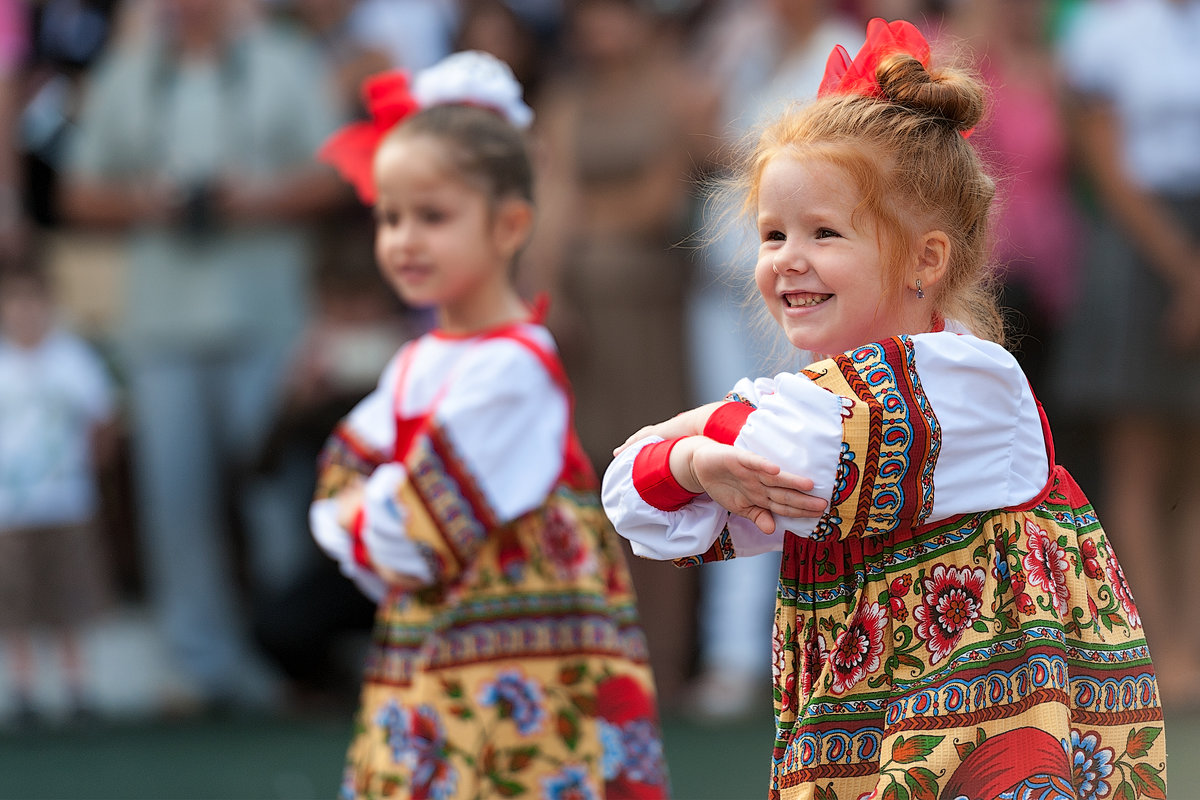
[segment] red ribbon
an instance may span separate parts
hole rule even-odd
[[[931,52],[930,47],[918,29],[912,24],[901,19],[889,23],[880,18],[873,18],[868,23],[865,43],[853,60],[843,46],[837,45],[828,57],[824,76],[818,90],[819,98],[831,94],[854,94],[872,97],[883,97],[876,73],[880,63],[886,56],[896,53],[903,53],[913,56],[925,67],[929,68]]]
[[[881,18],[873,18],[868,22],[866,41],[856,56],[852,60],[844,46],[836,45],[827,60],[824,76],[818,90],[818,98],[833,94],[853,94],[870,97],[884,98],[877,76],[878,66],[885,57],[897,53],[909,54],[929,69],[932,49],[915,25],[903,20],[897,20],[889,23]],[[967,139],[974,129],[960,132]]]
[[[355,189],[361,200],[369,206],[375,203],[375,189],[373,175],[373,163],[376,150],[384,135],[401,120],[418,110],[419,105],[411,93],[407,71],[391,70],[371,76],[364,81],[362,88],[363,101],[371,119],[346,125],[330,136],[317,151],[318,158],[332,165]]]

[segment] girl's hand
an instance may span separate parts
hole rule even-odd
[[[356,518],[363,505],[365,480],[361,477],[355,477],[335,495],[337,506],[337,519],[338,525],[348,532],[352,529]]]
[[[390,586],[405,592],[412,592],[422,588],[427,585],[425,582],[413,576],[398,572],[387,568],[374,565],[373,568],[378,575]]]
[[[668,420],[641,428],[632,435],[613,451],[614,458],[634,443],[651,436],[656,436],[664,440],[688,436],[694,436],[702,434],[712,412],[723,403],[715,402],[683,412]]]
[[[704,491],[725,509],[748,519],[767,535],[775,532],[774,515],[796,518],[820,517],[828,505],[824,499],[807,494],[815,487],[811,479],[782,471],[778,466],[756,454],[696,435],[677,444],[671,454],[672,472],[683,486],[691,491]]]

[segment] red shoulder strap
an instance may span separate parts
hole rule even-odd
[[[393,461],[402,462],[417,434],[425,424],[428,413],[407,417],[401,414],[401,403],[410,370],[420,339],[411,341],[401,354],[394,387],[392,407],[395,424],[395,440],[393,454]]]
[[[488,335],[484,339],[506,338],[520,344],[536,356],[556,383],[566,395],[568,400],[568,424],[566,448],[564,455],[564,468],[560,479],[573,488],[582,489],[595,488],[599,483],[593,467],[578,438],[574,423],[574,396],[567,374],[557,354],[546,349],[541,343],[524,331],[516,328],[507,328]]]

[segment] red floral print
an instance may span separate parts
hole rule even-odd
[[[834,694],[843,694],[880,667],[885,633],[888,623],[888,612],[880,603],[871,603],[862,607],[849,626],[838,635],[829,658],[832,668],[833,682],[831,690]]]
[[[948,656],[962,635],[980,616],[983,603],[982,596],[985,579],[985,569],[965,567],[958,569],[939,563],[923,581],[922,603],[914,611],[914,618],[918,621],[917,634],[931,653],[930,664],[936,664]]]
[[[1025,521],[1025,529],[1029,539],[1029,551],[1023,559],[1023,564],[1030,583],[1041,588],[1049,595],[1056,613],[1061,617],[1067,614],[1069,594],[1066,578],[1070,565],[1065,549],[1049,537],[1046,531],[1029,520]]]

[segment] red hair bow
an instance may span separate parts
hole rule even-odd
[[[372,169],[374,156],[380,142],[386,133],[400,121],[421,108],[410,90],[407,71],[393,70],[373,75],[364,81],[362,92],[365,106],[371,117],[370,121],[355,122],[345,126],[330,136],[316,153],[320,159],[332,165],[356,190],[361,200],[369,206],[375,203],[375,189]]]
[[[844,46],[837,45],[828,58],[823,79],[818,90],[819,98],[831,94],[854,94],[872,97],[883,97],[875,72],[883,58],[894,53],[905,53],[914,57],[928,69],[931,53],[930,46],[916,27],[907,21],[897,20],[889,23],[880,18],[873,18],[868,23],[865,43],[852,61]]]

